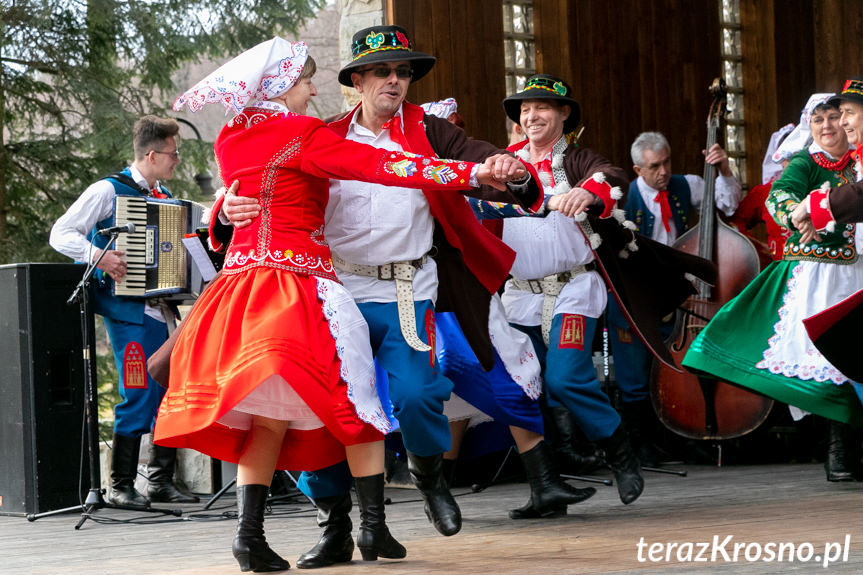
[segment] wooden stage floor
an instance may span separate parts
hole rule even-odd
[[[724,467],[689,466],[687,478],[647,472],[645,494],[631,506],[623,506],[617,498],[616,487],[599,486],[599,493],[586,502],[569,508],[569,516],[545,520],[509,521],[506,510],[524,504],[529,493],[525,483],[498,484],[476,494],[468,488],[454,488],[465,519],[461,533],[449,538],[438,536],[426,519],[416,492],[409,489],[387,489],[394,504],[387,506],[388,520],[395,535],[409,549],[406,560],[362,562],[357,551],[351,564],[319,571],[333,575],[456,574],[704,573],[708,574],[863,573],[863,483],[826,483],[822,466],[815,463]],[[77,532],[78,513],[50,516],[31,522],[22,517],[0,516],[0,573],[35,575],[79,574],[84,575],[234,575],[240,572],[229,550],[236,520],[224,517],[235,510],[233,496],[225,496],[205,512],[200,505],[184,505],[182,519],[103,508]],[[265,524],[268,542],[292,563],[318,539],[312,505],[297,501],[275,505]],[[825,569],[825,549],[831,561]],[[786,544],[779,562],[780,544]]]

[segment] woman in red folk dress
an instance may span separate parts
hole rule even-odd
[[[399,186],[467,189],[472,182],[493,183],[489,167],[402,154],[347,141],[337,136],[319,120],[303,115],[315,88],[311,81],[315,66],[304,43],[274,38],[236,57],[179,97],[173,108],[196,111],[208,103],[221,103],[236,113],[219,135],[214,148],[224,182],[239,182],[242,193],[257,195],[263,212],[250,226],[236,230],[227,251],[222,275],[201,296],[187,318],[171,356],[170,386],[159,409],[154,440],[161,445],[192,448],[217,458],[237,463],[238,527],[232,550],[243,571],[267,572],[288,569],[290,565],[269,547],[263,533],[263,513],[274,469],[314,470],[348,458],[362,514],[357,543],[364,560],[405,557],[407,551],[391,536],[385,523],[383,494],[384,434],[390,425],[378,400],[368,328],[350,295],[337,280],[323,230],[329,178],[361,180]],[[212,211],[219,213],[220,200]]]

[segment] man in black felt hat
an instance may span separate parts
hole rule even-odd
[[[580,107],[572,96],[572,89],[563,79],[545,73],[528,78],[523,90],[503,100],[507,117],[520,124],[527,140],[508,148],[536,168],[546,197],[568,194],[577,205],[574,219],[563,214],[571,212],[564,207],[544,218],[507,218],[501,230],[503,241],[518,253],[502,298],[508,321],[530,337],[544,367],[544,389],[551,405],[558,403],[570,411],[588,439],[598,444],[606,453],[606,461],[614,472],[621,501],[626,505],[636,500],[644,489],[639,462],[631,448],[624,425],[600,386],[593,363],[591,346],[598,319],[603,314],[610,291],[633,331],[660,361],[674,365],[657,327],[661,316],[671,312],[695,290],[683,272],[707,278],[716,274],[711,264],[634,233],[635,227],[615,205],[627,180],[625,172],[595,152],[574,143],[574,133],[580,118]],[[474,211],[481,217],[501,211],[471,198]],[[534,516],[536,511],[530,505],[520,511],[523,516]]]
[[[595,230],[587,231],[572,219],[557,213],[544,218],[505,219],[502,238],[517,254],[502,298],[508,321],[529,335],[545,367],[544,386],[550,406],[569,410],[588,439],[602,446],[615,475],[621,500],[628,505],[639,496],[644,487],[638,461],[632,452],[620,419],[600,385],[593,365],[591,345],[598,318],[606,307],[606,289],[594,250],[604,243]],[[502,103],[508,117],[521,125],[527,140],[509,148],[536,168],[547,195],[587,189],[595,192],[597,184],[616,189],[614,196],[619,197],[620,189],[626,182],[625,172],[594,152],[569,142],[580,119],[580,106],[573,98],[571,88],[563,79],[547,74],[539,74],[528,79],[523,90],[505,99]],[[611,216],[616,198],[608,194],[598,208],[606,219]]]

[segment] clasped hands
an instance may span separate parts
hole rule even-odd
[[[480,167],[477,176],[480,183],[487,184],[501,190],[505,189],[505,182],[523,179],[527,174],[527,170],[520,160],[512,156],[504,154],[499,154],[488,158]],[[548,200],[547,209],[551,211],[557,211],[569,218],[586,211],[593,205],[601,204],[601,199],[594,194],[580,187],[574,187],[570,191],[552,196]],[[491,181],[484,181],[483,177],[491,175]]]
[[[800,243],[807,243],[811,241],[821,241],[821,236],[817,233],[806,204],[807,200],[799,203],[792,212],[790,217],[791,223],[801,234]]]
[[[527,175],[527,170],[523,163],[517,158],[508,154],[496,154],[486,159],[479,167],[476,175],[480,184],[487,185],[502,191],[506,189],[506,182],[523,180]]]

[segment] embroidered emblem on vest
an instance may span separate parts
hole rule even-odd
[[[628,344],[632,344],[632,333],[627,329],[621,328],[617,328],[618,339],[621,343]]]
[[[563,314],[558,344],[558,349],[573,349],[584,350],[585,325],[584,316],[576,314]]]
[[[145,356],[141,345],[137,342],[129,342],[124,350],[123,369],[123,382],[124,388],[128,389],[132,388],[143,389],[147,388],[147,376]]]

